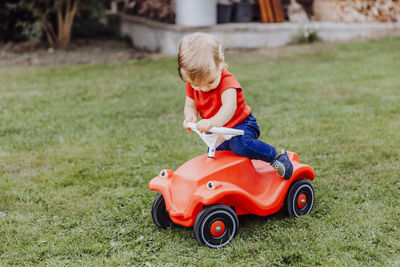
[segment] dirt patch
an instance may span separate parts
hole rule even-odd
[[[57,49],[49,48],[46,44],[29,42],[0,44],[0,67],[17,66],[61,66],[79,64],[99,64],[103,63],[124,61],[134,59],[157,59],[166,56],[159,53],[153,53],[142,51],[135,49],[129,44],[123,41],[107,40],[77,40],[67,48],[61,48]]]

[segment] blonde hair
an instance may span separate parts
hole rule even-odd
[[[220,64],[224,62],[224,58],[223,49],[220,43],[215,38],[210,35],[202,33],[193,33],[183,38],[179,46],[178,57],[178,71],[181,79],[185,81],[185,77],[195,82],[201,81],[209,76],[212,69],[211,61],[215,63],[216,68],[218,68]]]

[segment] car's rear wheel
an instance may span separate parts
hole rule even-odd
[[[210,206],[203,209],[197,216],[194,225],[194,232],[196,240],[202,245],[207,245],[208,247],[215,248],[222,247],[228,244],[236,234],[238,230],[239,224],[238,217],[233,209],[225,205],[221,204]]]
[[[166,209],[165,201],[161,193],[155,199],[152,206],[152,217],[155,224],[160,228],[166,228],[172,225],[173,223]]]
[[[310,213],[313,207],[315,198],[314,190],[311,184],[308,180],[302,179],[296,181],[292,184],[286,197],[285,204],[285,209],[288,215],[292,217],[299,217]]]

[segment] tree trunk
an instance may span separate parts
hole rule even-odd
[[[49,44],[51,47],[55,47],[57,44],[57,38],[52,26],[51,23],[48,22],[47,18],[43,18],[41,23],[43,29],[46,34],[47,39]]]
[[[65,12],[63,12],[63,5],[59,2],[57,6],[57,18],[58,28],[57,43],[62,46],[66,46],[69,45],[71,36],[71,32],[74,19],[76,13],[78,9],[79,1],[80,0],[67,0],[65,7]],[[72,5],[71,1],[73,1]]]
[[[52,10],[51,6],[47,6],[44,10],[37,6],[35,0],[31,2],[24,1],[24,3],[34,14],[40,18],[41,25],[46,35],[48,42],[51,47],[54,47],[59,45],[63,46],[67,46],[70,44],[71,34],[72,27],[75,15],[79,8],[79,0],[66,0],[65,5],[63,5],[62,0],[55,0],[54,5],[56,9],[57,15],[57,35],[53,27],[48,18],[48,13]]]
[[[45,33],[49,44],[51,47],[55,47],[57,44],[57,36],[54,30],[52,25],[49,21],[47,16],[48,12],[48,10],[44,10],[43,12],[39,9],[35,7],[36,1],[32,1],[34,2],[24,2],[24,3],[27,7],[29,9],[33,12],[33,14],[40,18],[40,22]]]

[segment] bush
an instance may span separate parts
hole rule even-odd
[[[306,27],[308,28],[303,28],[299,30],[299,32],[292,37],[292,39],[291,43],[296,44],[311,43],[319,41],[320,39],[318,35],[318,30],[312,27]]]
[[[35,4],[33,8],[29,6],[30,1],[10,0],[0,0],[0,42],[13,41],[19,41],[34,40],[38,41],[43,39],[45,35],[43,29],[43,25],[40,19],[44,19],[39,16],[45,14],[46,22],[54,29],[55,35],[58,28],[57,21],[57,10],[51,1],[40,1]],[[81,1],[73,23],[71,35],[75,37],[93,38],[94,37],[106,37],[110,35],[110,32],[104,24],[100,22],[100,19],[105,18],[106,11],[110,4],[110,0],[100,0],[98,1],[90,0]],[[65,3],[61,6],[65,9]]]
[[[106,11],[110,5],[108,0],[102,0],[97,2],[97,4],[88,6],[82,8],[76,16],[74,22],[72,29],[72,36],[76,38],[91,38],[106,37],[110,37],[112,34],[106,24],[105,19],[106,15]],[[104,24],[102,21],[104,18]]]
[[[4,42],[9,41],[17,41],[36,40],[40,39],[42,35],[42,31],[40,27],[36,22],[36,19],[31,12],[31,11],[19,4],[19,0],[2,0],[0,3],[0,41]]]

